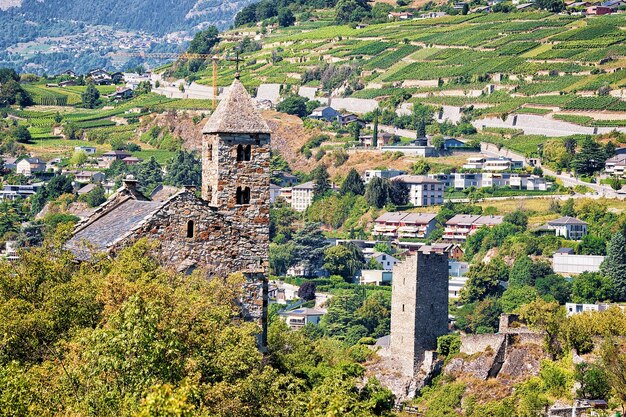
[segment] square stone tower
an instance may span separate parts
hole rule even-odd
[[[394,266],[392,284],[391,328],[390,348],[393,361],[398,365],[405,376],[413,376],[419,371],[427,357],[426,352],[435,350],[438,337],[448,332],[448,258],[446,252],[436,252],[429,247],[422,247],[417,253],[408,257],[405,261]]]
[[[270,129],[258,112],[243,85],[236,79],[229,88],[227,92],[203,129],[202,160],[202,198],[222,211],[240,211],[241,207],[248,211],[252,205],[258,209],[264,206],[269,210],[269,193]]]

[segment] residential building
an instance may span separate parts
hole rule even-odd
[[[552,261],[554,272],[565,275],[577,275],[586,272],[597,272],[600,270],[600,266],[604,259],[604,256],[592,255],[578,255],[574,254],[574,250],[570,248],[561,248],[554,253]]]
[[[282,188],[274,184],[270,184],[270,203],[273,203],[277,200],[275,199],[281,196],[281,190]]]
[[[556,236],[560,236],[572,240],[581,240],[587,233],[587,223],[578,219],[573,217],[566,216],[555,220],[550,221],[547,223],[547,227],[555,231]]]
[[[437,180],[424,175],[402,175],[395,178],[394,181],[399,181],[409,188],[409,203],[415,206],[430,206],[443,204],[444,184]]]
[[[103,172],[97,171],[77,171],[75,172],[71,171],[67,171],[68,174],[73,174],[76,181],[86,183],[92,182],[97,183],[103,182],[107,176]]]
[[[489,216],[473,215],[460,214],[455,216],[446,222],[446,226],[444,232],[443,239],[447,241],[460,242],[464,242],[468,236],[472,234],[481,227],[492,227],[496,225],[501,224],[503,220],[503,216],[487,215]]]
[[[616,11],[622,8],[626,7],[626,1],[624,0],[607,0],[609,1],[602,2],[601,5],[602,7],[606,7],[610,8],[614,11]]]
[[[340,114],[337,110],[329,106],[322,106],[313,110],[313,111],[309,117],[315,119],[320,120],[324,120],[328,122],[335,121]]]
[[[6,157],[2,156],[4,157],[0,157],[2,160],[4,165],[4,169],[7,170],[16,170],[17,166],[17,158],[11,157]]]
[[[351,123],[356,122],[363,124],[363,123],[359,121],[358,117],[354,114],[350,113],[342,113],[337,116],[337,121],[340,125],[345,126]]]
[[[364,285],[374,285],[378,286],[385,285],[389,285],[392,281],[392,275],[393,275],[391,270],[361,270],[361,273],[359,277],[359,284]]]
[[[523,168],[523,161],[515,161],[509,158],[503,157],[492,158],[482,157],[469,157],[463,167],[465,169],[473,169],[485,171],[498,172],[508,171]]]
[[[458,190],[463,190],[472,187],[478,188],[482,187],[482,175],[475,173],[454,173],[454,188]]]
[[[448,297],[451,299],[456,299],[460,297],[460,293],[469,278],[464,277],[456,277],[458,278],[453,278],[448,281]]]
[[[292,330],[297,330],[308,324],[319,324],[322,317],[327,312],[312,308],[301,308],[290,311],[280,313],[281,317]]]
[[[123,157],[122,162],[124,162],[124,164],[129,165],[135,165],[140,163],[143,162],[143,159],[131,156],[124,158]]]
[[[114,93],[110,94],[107,96],[110,100],[114,101],[118,101],[132,98],[133,96],[133,91],[131,88],[125,87],[126,88],[121,88],[117,89]]]
[[[613,8],[605,6],[591,6],[586,9],[586,14],[589,15],[604,15],[611,14],[614,10]]]
[[[396,212],[389,212],[382,215],[376,219],[373,232],[373,236],[384,236],[395,239],[400,238],[426,238],[436,226],[436,214]]]
[[[389,254],[385,253],[377,252],[373,252],[370,256],[366,256],[366,262],[373,258],[377,262],[382,265],[382,270],[391,271],[396,264],[400,262],[400,260]]]
[[[86,77],[91,78],[94,83],[100,85],[106,85],[111,84],[112,80],[111,76],[108,72],[103,69],[97,69],[90,71]]]
[[[76,194],[79,196],[86,194],[87,194],[95,189],[98,185],[93,183],[89,183],[89,184],[83,186],[76,191]]]
[[[97,150],[96,147],[86,146],[76,146],[74,149],[75,152],[80,152],[80,151],[84,152],[88,155],[92,155],[96,153]]]
[[[449,188],[454,186],[454,174],[451,174],[439,173],[437,174],[428,174],[428,177],[431,178],[435,179],[443,183],[445,189]]]
[[[131,156],[130,154],[125,151],[115,150],[113,151],[109,151],[103,154],[101,158],[104,163],[108,166],[112,163],[117,160],[123,160],[123,159]]]
[[[394,143],[394,135],[390,133],[384,132],[379,132],[377,139],[377,148],[384,146],[390,145]],[[373,135],[359,135],[359,141],[362,146],[366,148],[372,147]]]
[[[388,169],[386,170],[366,170],[363,177],[365,184],[367,184],[375,177],[390,179],[405,174],[405,172],[400,170],[392,169]]]
[[[439,152],[432,146],[424,146],[413,144],[407,145],[394,145],[382,146],[380,149],[383,151],[400,152],[406,155],[418,156],[427,157],[434,157],[439,156]]]
[[[463,277],[469,270],[469,263],[451,259],[449,261],[449,276],[452,277]]]
[[[286,204],[287,204],[292,207],[293,207],[293,198],[292,200],[293,191],[292,187],[282,187],[280,191],[280,197],[285,200]]]
[[[444,147],[445,149],[449,149],[461,147],[465,147],[467,146],[465,142],[455,138],[449,137],[448,138],[444,138]]]
[[[567,315],[570,316],[587,312],[599,312],[608,310],[612,307],[616,307],[621,309],[623,311],[625,310],[625,306],[616,304],[600,303],[595,304],[571,303],[566,303],[566,307]]]
[[[0,200],[14,200],[27,198],[37,193],[37,191],[45,184],[42,182],[38,183],[21,185],[15,185],[5,184],[3,189],[0,192]]]
[[[413,13],[407,12],[390,12],[388,15],[388,19],[393,20],[406,20],[411,19],[414,17]]]
[[[298,184],[299,180],[296,176],[290,173],[283,171],[272,171],[272,180],[278,185],[285,187],[289,187]]]
[[[315,185],[314,181],[310,181],[305,183],[295,186],[291,188],[291,206],[297,211],[304,211],[312,204]]]
[[[430,12],[426,13],[420,14],[420,18],[425,19],[433,18],[437,18],[442,17],[447,15],[447,13],[445,12]]]
[[[35,173],[44,172],[46,171],[46,162],[38,158],[25,158],[16,163],[16,170],[17,174],[21,174],[27,176],[31,176]]]
[[[626,173],[626,154],[620,154],[606,160],[605,165],[605,173],[611,175],[619,176],[624,177]]]

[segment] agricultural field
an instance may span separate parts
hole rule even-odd
[[[626,103],[617,97],[596,94],[600,88],[618,90],[626,87],[626,20],[623,14],[587,18],[571,15],[557,15],[542,11],[461,15],[374,24],[361,28],[333,25],[332,19],[322,18],[314,22],[304,22],[301,27],[275,30],[262,39],[262,50],[244,54],[243,83],[255,87],[262,83],[279,83],[290,86],[304,85],[320,87],[320,81],[306,75],[330,63],[337,67],[348,65],[360,75],[360,87],[350,89],[346,95],[356,98],[380,99],[393,95],[415,95],[411,100],[434,105],[462,106],[479,103],[491,105],[483,114],[503,114],[517,111],[529,114],[546,114],[550,112],[537,106],[552,106],[572,111],[626,111]],[[218,85],[228,85],[234,74],[234,63],[220,63]],[[482,93],[488,85],[496,85],[497,98],[484,97]],[[211,85],[210,70],[199,73],[201,84]]]

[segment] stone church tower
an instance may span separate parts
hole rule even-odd
[[[448,333],[448,260],[447,253],[434,251],[429,246],[424,246],[415,254],[410,256],[403,262],[393,267],[390,348],[394,364],[400,367],[403,375],[413,377],[424,367],[427,373],[434,356],[433,351],[436,350],[437,337]]]

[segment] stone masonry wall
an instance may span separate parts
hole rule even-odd
[[[421,368],[426,350],[435,350],[438,337],[447,333],[448,329],[448,261],[447,254],[419,252],[394,267],[392,289],[391,340],[390,344],[392,356],[405,375],[413,375]]]
[[[497,352],[505,341],[506,334],[483,334],[479,335],[465,335],[461,336],[461,347],[460,352],[469,355],[477,353],[484,352],[489,347],[495,352]]]

